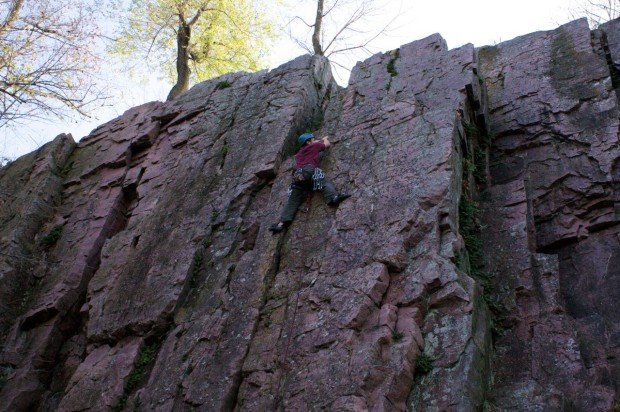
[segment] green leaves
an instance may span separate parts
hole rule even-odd
[[[176,77],[177,41],[177,32],[181,23],[191,26],[191,36],[188,48],[189,60],[193,81],[200,81],[232,71],[256,71],[264,66],[264,58],[275,33],[273,25],[259,8],[260,2],[251,0],[132,0],[128,13],[122,17],[121,28],[114,45],[110,48],[111,52],[125,57],[127,61],[142,59],[146,60],[150,67],[174,81]]]
[[[42,238],[41,243],[44,247],[48,247],[48,248],[54,245],[60,239],[62,232],[63,226],[61,225],[55,225],[46,236]]]

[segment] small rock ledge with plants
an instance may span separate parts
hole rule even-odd
[[[356,64],[347,88],[337,87],[324,58],[304,56],[268,72],[231,74],[197,85],[174,101],[147,103],[100,127],[76,144],[67,134],[0,169],[0,409],[4,411],[237,410],[434,411],[565,410],[606,411],[619,409],[620,331],[620,112],[617,93],[620,63],[620,22],[613,21],[592,32],[582,19],[550,31],[534,33],[490,47],[449,49],[438,34]],[[329,135],[333,143],[322,165],[335,184],[353,195],[337,209],[327,207],[318,194],[305,202],[289,230],[273,237],[269,230],[286,200],[296,136],[308,130]]]

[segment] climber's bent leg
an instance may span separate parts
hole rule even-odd
[[[335,187],[332,182],[327,179],[324,179],[323,186],[321,190],[322,192],[326,203],[330,204],[337,197],[338,193],[335,188]]]
[[[350,195],[345,193],[338,193],[335,188],[332,182],[326,179],[325,178],[322,190],[326,203],[331,206],[337,207],[341,202],[350,197]]]
[[[281,222],[285,224],[289,224],[292,222],[299,207],[303,203],[305,192],[303,189],[298,188],[294,186],[285,206],[281,216]]]

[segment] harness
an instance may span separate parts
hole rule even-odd
[[[302,167],[294,170],[291,184],[288,190],[289,196],[293,189],[293,188],[297,188],[305,190],[311,190],[313,191],[322,190],[324,186],[325,174],[320,168],[309,165],[306,165]]]

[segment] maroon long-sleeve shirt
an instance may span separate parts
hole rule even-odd
[[[325,143],[321,142],[314,142],[316,143],[309,144],[302,147],[295,156],[296,168],[300,168],[307,165],[311,165],[314,167],[319,167],[320,159],[320,153],[326,149]]]

